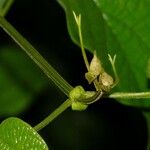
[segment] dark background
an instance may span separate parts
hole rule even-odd
[[[147,130],[146,121],[140,109],[125,106],[112,99],[103,99],[89,106],[87,110],[83,112],[75,112],[70,109],[66,110],[63,114],[46,127],[39,132],[48,145],[50,149],[57,150],[88,150],[93,149],[108,150],[112,149],[119,150],[146,150],[147,140]],[[71,40],[68,33],[67,28],[65,14],[63,10],[59,5],[56,0],[15,0],[13,6],[6,17],[9,22],[35,46],[38,50],[63,77],[73,86],[82,85],[88,90],[93,88],[89,86],[84,78],[84,74],[86,71],[82,58],[80,50]],[[39,92],[31,106],[21,113],[16,116],[20,118],[34,126],[38,123],[64,101],[68,97],[64,96],[51,82],[48,86]],[[8,44],[13,46],[17,45],[0,29],[1,41],[4,46]],[[10,116],[1,117],[1,120],[5,118]],[[91,58],[91,53],[87,55]]]

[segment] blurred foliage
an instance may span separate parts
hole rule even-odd
[[[33,98],[46,84],[46,79],[45,81],[43,77],[42,79],[42,74],[29,58],[22,52],[18,49],[11,47],[1,47],[0,50],[0,61],[1,59],[0,68],[0,115],[13,115],[18,114],[25,110],[32,102],[35,99]]]
[[[98,0],[94,1],[88,0],[73,0],[58,0],[65,10],[67,17],[68,28],[70,35],[74,42],[79,44],[78,34],[75,22],[72,11],[78,14],[81,14],[82,18],[82,25],[83,41],[86,48],[92,52],[96,50],[99,57],[103,64],[109,72],[111,70],[110,65],[108,67],[108,58],[107,53],[112,55],[117,54],[116,67],[119,75],[120,81],[117,86],[117,90],[124,92],[134,92],[147,91],[147,84],[146,71],[148,59],[150,55],[150,29],[149,31],[150,23],[149,15],[150,13],[150,2],[146,0],[132,0],[134,1],[123,0],[125,1],[117,0],[112,1],[108,0]],[[118,100],[120,102],[134,106],[145,107],[150,107],[150,101],[145,99],[146,100]]]

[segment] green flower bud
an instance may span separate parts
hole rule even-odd
[[[80,102],[73,102],[71,106],[72,108],[72,110],[79,111],[84,111],[88,106],[89,105],[83,104]]]
[[[81,86],[76,86],[69,94],[69,96],[70,100],[74,102],[74,101],[78,101],[78,99],[80,99],[84,98],[85,91],[83,87]]]
[[[81,103],[83,102],[78,102],[81,100],[86,98],[86,93],[82,86],[77,86],[70,92],[69,97],[72,102],[72,110],[81,111],[85,110],[88,106],[88,105]]]

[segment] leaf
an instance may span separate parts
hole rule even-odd
[[[9,10],[14,0],[0,0],[0,14],[1,16],[5,16]]]
[[[5,120],[0,124],[0,149],[3,150],[48,150],[48,148],[46,144],[39,134],[29,125],[23,121],[17,118],[9,118]]]
[[[42,76],[42,74],[41,73],[29,58],[17,49],[9,47],[3,47],[5,48],[0,48],[0,115],[14,115],[19,113],[25,110],[32,103],[34,99],[33,98],[43,87],[47,85],[46,80],[40,76]]]
[[[147,76],[150,80],[150,60],[149,58],[147,69]]]
[[[102,50],[106,50],[106,41],[104,29],[104,21],[102,17],[102,15],[99,9],[100,8],[95,7],[95,3],[93,1],[89,0],[58,0],[58,1],[65,10],[67,18],[68,29],[72,39],[75,43],[79,45],[79,41],[78,32],[75,20],[73,15],[73,11],[77,14],[75,15],[81,14],[81,25],[83,36],[83,40],[84,46],[90,50],[92,53],[95,49],[97,51],[97,55],[101,56],[101,59],[99,59],[103,62],[104,60],[102,59],[107,57],[107,52]],[[95,22],[96,20],[96,24]]]
[[[117,54],[116,66],[120,81],[116,89],[115,90],[123,92],[135,92],[147,91],[147,84],[146,71],[148,59],[150,55],[150,29],[149,31],[150,23],[149,15],[150,13],[150,1],[144,0],[134,0],[130,1],[126,0],[123,1],[119,0],[112,0],[114,1],[106,0],[81,0],[57,0],[65,10],[67,18],[68,29],[71,37],[75,43],[79,43],[78,36],[74,19],[73,20],[72,9],[76,14],[81,14],[82,20],[81,19],[84,43],[85,47],[92,52],[97,51],[97,54],[106,70],[111,71],[111,67],[108,66],[108,60],[107,56],[108,53],[112,55]],[[146,107],[150,107],[150,100],[148,99],[146,100],[119,100],[119,102],[135,106]]]

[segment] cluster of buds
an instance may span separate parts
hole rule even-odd
[[[110,90],[114,85],[114,80],[105,70],[102,66],[101,62],[98,58],[96,54],[96,52],[95,52],[92,60],[89,67],[89,70],[86,74],[85,72],[85,77],[89,83],[89,84],[94,83],[97,88],[97,90],[100,90],[104,92],[109,92]],[[109,56],[111,59],[110,55]],[[114,59],[115,61],[115,56]]]

